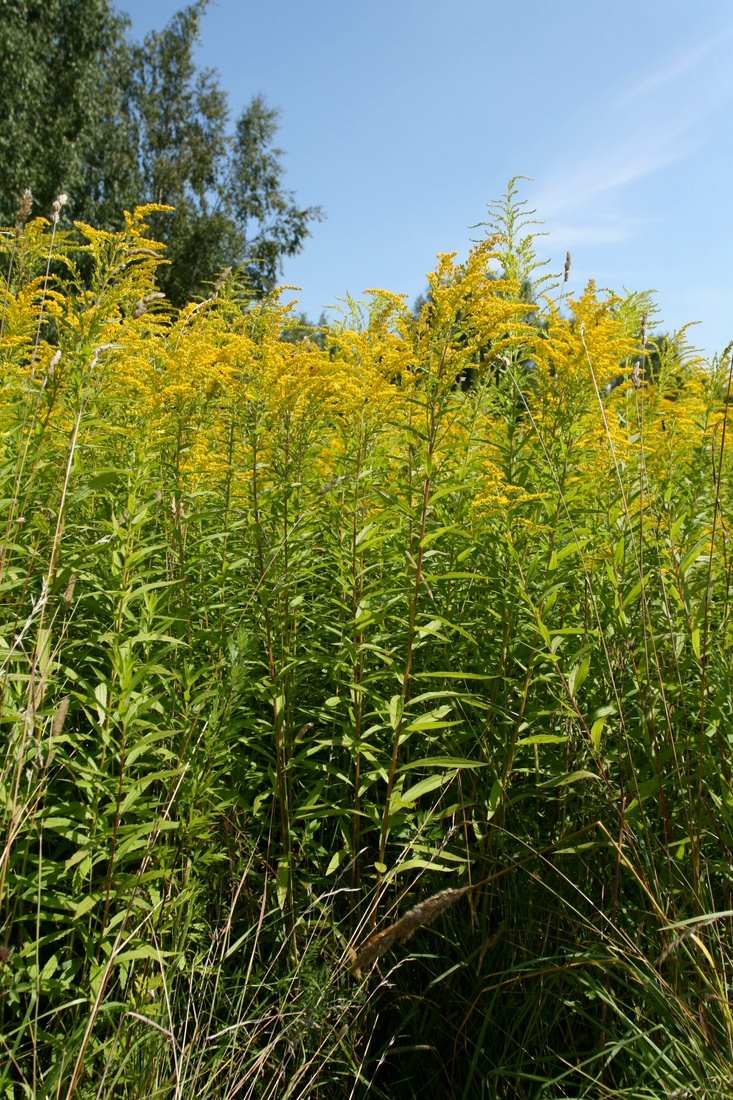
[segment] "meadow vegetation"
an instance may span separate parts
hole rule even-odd
[[[304,336],[285,290],[257,299],[231,271],[181,311],[162,298],[154,278],[165,256],[146,228],[157,207],[139,207],[116,234],[79,223],[75,236],[25,210],[1,239],[4,289],[0,314],[0,767],[0,1096],[15,1098],[502,1098],[722,1098],[733,1093],[732,965],[731,464],[727,427],[730,362],[696,358],[683,332],[656,342],[651,297],[553,285],[536,258],[531,230],[512,184],[464,262],[441,254],[417,317],[401,295],[379,290],[344,304],[342,319]]]

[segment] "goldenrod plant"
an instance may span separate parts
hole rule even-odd
[[[207,294],[177,311],[161,295],[155,275],[168,261],[147,228],[158,207],[138,207],[115,234],[77,222],[75,235],[57,226],[61,196],[48,218],[30,218],[29,197],[0,241],[4,265],[0,358],[0,698],[2,725],[0,892],[0,1095],[13,1098],[544,1097],[727,1098],[733,1089],[733,1020],[730,1009],[732,796],[730,358],[702,361],[682,333],[659,335],[651,296],[573,287],[569,260],[560,282],[535,280],[534,241],[513,184],[464,260],[441,254],[417,317],[401,295],[378,289],[344,302],[340,319],[304,332],[286,288],[256,298],[236,270],[223,272]]]

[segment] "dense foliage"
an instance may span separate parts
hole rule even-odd
[[[122,210],[144,200],[176,208],[151,214],[154,232],[167,246],[172,264],[158,271],[158,279],[170,300],[182,307],[195,293],[208,292],[224,266],[238,266],[257,290],[273,289],[283,258],[299,253],[309,233],[311,223],[321,217],[320,208],[300,205],[283,183],[282,151],[274,145],[280,113],[256,95],[230,128],[227,99],[214,70],[197,70],[194,55],[207,0],[198,0],[179,12],[168,26],[137,43],[128,38],[129,21],[107,0],[0,0],[0,164],[0,224],[12,223],[22,190],[30,187],[36,200],[35,212],[49,217],[55,195],[65,191],[70,199],[62,218],[69,229],[76,218],[101,228],[120,229]]]
[[[2,237],[7,280],[0,321],[2,774],[0,1092],[9,1097],[714,1097],[731,1095],[733,1027],[729,1002],[733,825],[731,774],[731,464],[726,436],[729,383],[724,363],[701,364],[680,335],[657,345],[654,374],[645,368],[654,312],[647,296],[600,294],[591,283],[573,299],[527,294],[536,261],[511,191],[464,263],[442,254],[417,318],[399,295],[378,291],[312,338],[284,339],[297,320],[276,294],[256,302],[231,274],[203,301],[174,311],[152,281],[163,252],[145,226],[156,210],[140,207],[117,234],[83,226],[84,251],[56,225],[33,219]]]

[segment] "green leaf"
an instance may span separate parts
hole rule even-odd
[[[404,872],[418,869],[442,872],[456,872],[455,866],[449,866],[420,858],[410,858],[400,863],[393,867],[388,876],[390,881],[399,874]]]
[[[94,689],[94,694],[97,704],[98,717],[100,725],[104,725],[105,721],[108,701],[108,691],[106,683],[98,683]]]
[[[393,796],[391,802],[398,806],[409,806],[419,799],[421,796],[447,784],[455,777],[455,771],[432,775],[412,786],[408,790]],[[393,812],[391,808],[389,812]]]
[[[347,855],[347,851],[341,850],[333,855],[328,865],[326,872],[326,877],[328,877],[336,870]]]
[[[88,895],[80,901],[74,910],[72,921],[77,921],[93,908],[97,901],[99,900],[97,896],[93,895]]]
[[[445,723],[441,721],[453,708],[449,705],[443,705],[431,711],[412,720],[406,727],[406,731],[417,731],[425,729],[442,728],[448,725],[453,725],[457,723]]]
[[[114,961],[115,965],[121,965],[132,960],[149,959],[157,960],[164,957],[169,957],[174,953],[169,950],[159,950],[153,945],[147,944],[123,952],[115,956]]]
[[[697,564],[700,560],[704,549],[709,549],[710,545],[710,536],[706,535],[695,543],[687,552],[679,563],[679,574],[683,577],[693,564]],[[704,558],[706,562],[709,556],[705,554]]]
[[[486,818],[488,821],[494,816],[500,804],[503,793],[503,787],[500,781],[496,780],[493,785],[490,792],[488,802],[488,808]]]
[[[431,621],[421,626],[417,626],[417,633],[420,637],[427,635],[435,637],[446,642],[446,636],[440,632],[441,623],[437,620],[431,620]]]
[[[700,659],[701,655],[700,634],[699,626],[693,626],[691,633],[691,640],[692,648],[696,658]]]
[[[573,668],[568,677],[567,683],[571,695],[575,696],[577,692],[585,681],[587,677],[590,667],[590,655],[587,655],[580,663]]]
[[[290,868],[288,860],[282,858],[278,863],[276,875],[276,889],[278,904],[281,910],[284,909],[288,893],[290,878]]]
[[[79,849],[68,858],[65,864],[65,870],[69,870],[79,863],[90,853],[90,847],[84,847]],[[45,823],[47,828],[49,823]]]
[[[54,953],[46,962],[41,973],[41,979],[46,981],[50,979],[56,971],[58,967],[58,956]]]
[[[377,524],[373,522],[369,522],[358,533],[355,542],[355,546],[359,546],[372,530],[376,528]]]
[[[403,710],[403,699],[401,695],[394,695],[391,699],[389,703],[388,709],[390,724],[393,730],[396,730],[402,716]]]
[[[581,769],[570,773],[566,773],[539,784],[542,787],[553,787],[569,785],[587,779],[598,781],[602,781],[600,776],[590,771]]]
[[[410,761],[400,766],[397,770],[398,774],[412,769],[426,767],[434,767],[462,769],[471,769],[482,768],[488,766],[487,762],[469,760],[458,757],[444,756],[433,756]]]
[[[557,744],[567,742],[568,738],[567,735],[535,734],[518,740],[516,745]]]
[[[604,716],[595,720],[591,728],[591,739],[596,751],[600,751],[600,746],[602,734],[606,719]]]
[[[458,525],[452,524],[454,525],[445,526],[426,534],[421,541],[421,546],[424,547],[434,540],[452,531],[460,531],[461,529]]]

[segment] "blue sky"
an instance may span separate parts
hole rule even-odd
[[[346,0],[280,0],[270,5],[242,0],[217,0],[204,16],[199,61],[219,71],[234,117],[257,92],[282,111],[278,144],[285,150],[286,182],[303,205],[322,204],[328,218],[316,226],[302,254],[286,263],[282,281],[300,286],[300,307],[313,319],[339,296],[378,286],[417,297],[438,251],[465,252],[489,201],[501,196],[511,175],[528,175],[520,190],[548,233],[536,247],[560,271],[567,248],[573,253],[569,292],[578,292],[589,278],[618,291],[654,289],[660,307],[659,326],[667,331],[700,320],[689,336],[696,345],[712,356],[733,339],[733,222],[730,193],[733,176],[733,7],[729,0],[613,0],[566,0],[560,5],[541,0],[379,0],[356,4]],[[136,37],[163,26],[182,5],[172,0],[119,0]]]

